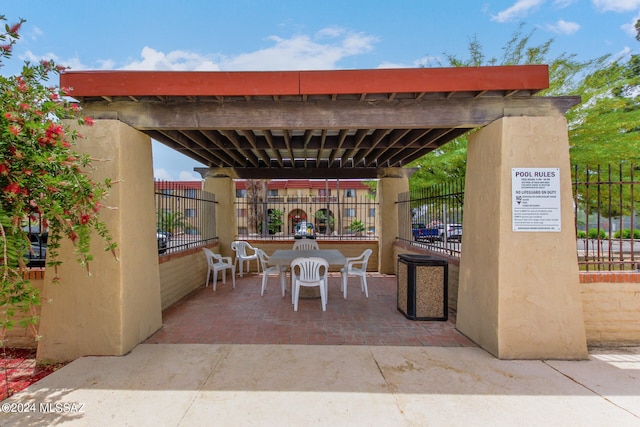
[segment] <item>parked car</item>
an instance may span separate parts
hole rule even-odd
[[[170,241],[172,237],[172,233],[168,231],[158,228],[157,231],[158,234],[161,234],[166,237],[167,241]]]
[[[461,241],[462,237],[462,225],[460,224],[450,224],[448,227],[448,240],[455,241]]]
[[[434,228],[427,228],[424,223],[413,223],[412,228],[413,240],[416,241],[435,240],[438,236],[438,229]]]
[[[31,247],[24,256],[27,258],[27,267],[44,267],[46,262],[47,245],[48,235],[47,231],[42,233],[39,226],[24,226],[23,231],[27,232],[31,243]]]
[[[311,222],[302,221],[295,225],[294,230],[294,238],[297,239],[305,238],[314,239],[316,238],[316,234],[314,225]]]
[[[163,255],[166,251],[168,247],[169,237],[163,233],[159,232],[157,232],[157,239],[158,253]]]

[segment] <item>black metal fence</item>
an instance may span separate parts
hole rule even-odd
[[[313,229],[317,239],[331,239],[335,240],[348,239],[377,239],[376,226],[376,217],[379,205],[376,201],[366,196],[357,197],[315,196],[270,196],[263,200],[255,200],[245,197],[236,198],[236,208],[239,238],[264,239],[276,240],[281,239],[292,239],[302,223],[313,225]]]
[[[572,171],[572,179],[577,252],[580,269],[585,271],[620,270],[640,270],[640,264],[640,193],[639,166],[626,163],[617,165],[575,166]],[[464,181],[460,180],[411,192],[400,194],[398,199],[400,240],[458,257],[461,251],[461,240],[450,230],[461,224],[463,215]],[[419,237],[415,231],[420,228],[426,228],[435,234]]]
[[[414,245],[426,247],[431,250],[459,257],[461,250],[464,192],[464,180],[460,179],[452,182],[399,194],[398,198],[399,240],[410,242]]]
[[[201,246],[216,241],[217,237],[215,214],[216,202],[214,194],[201,190],[201,182],[181,182],[155,181],[156,220],[158,247],[159,254],[178,252],[186,249]]]
[[[618,165],[574,166],[572,173],[578,256],[580,268],[587,271],[612,270],[638,270],[640,266],[640,230],[638,212],[640,205],[640,182],[637,177],[640,166],[626,163],[622,163]]]

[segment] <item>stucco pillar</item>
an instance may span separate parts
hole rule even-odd
[[[499,120],[473,134],[469,140],[465,192],[463,234],[457,319],[456,328],[499,359],[583,359],[588,357],[579,283],[574,225],[567,128],[564,116],[554,117],[510,117]],[[561,230],[557,232],[514,232],[512,225],[512,168],[560,168],[560,208]]]
[[[379,211],[376,217],[376,231],[379,237],[378,272],[385,274],[395,274],[396,262],[394,258],[393,245],[397,236],[399,235],[399,225],[397,201],[398,201],[398,194],[409,191],[408,177],[415,171],[411,169],[388,168],[378,182],[377,194],[379,205]]]
[[[41,339],[38,344],[37,359],[43,361],[64,361],[87,355],[124,355],[162,326],[156,229],[151,141],[147,136],[118,121],[96,120],[94,126],[77,129],[86,137],[78,142],[77,150],[89,154],[96,159],[93,164],[96,169],[90,175],[96,180],[103,180],[108,177],[117,182],[103,204],[110,208],[103,208],[100,212],[118,246],[117,251],[119,260],[103,250],[104,244],[98,235],[93,236],[91,252],[95,259],[89,263],[91,275],[76,262],[71,243],[65,239],[60,250],[60,259],[63,264],[58,269],[61,284],[51,285],[54,269],[46,268],[40,326]]]
[[[220,252],[224,256],[234,256],[233,251],[231,249],[231,242],[237,238],[237,214],[235,204],[235,184],[233,178],[226,176],[212,176],[206,173],[203,185],[203,190],[216,194],[216,226]]]

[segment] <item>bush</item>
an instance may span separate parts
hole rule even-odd
[[[620,239],[622,233],[622,239],[631,239],[632,234],[632,230],[630,229],[624,229],[621,234],[620,230],[616,231],[614,234],[614,238]],[[639,239],[640,241],[640,230],[634,228],[633,233],[633,238],[635,239]]]
[[[586,231],[580,230],[578,230],[577,233],[577,238],[586,238],[587,236],[587,235]]]
[[[601,239],[605,239],[608,237],[607,236],[606,232],[602,229],[600,229],[598,234],[598,229],[594,228],[588,231],[588,237],[591,239],[595,239],[599,238]]]

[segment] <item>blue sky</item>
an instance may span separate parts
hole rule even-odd
[[[21,18],[27,19],[21,31],[22,37],[14,49],[14,56],[0,71],[4,75],[18,73],[23,60],[53,59],[76,70],[191,70],[230,71],[253,70],[356,69],[432,66],[447,66],[446,54],[466,59],[470,37],[475,37],[480,43],[486,56],[500,58],[503,48],[522,22],[526,33],[534,30],[532,43],[538,44],[553,38],[551,59],[563,53],[576,54],[578,59],[585,60],[609,53],[616,57],[638,52],[640,42],[636,41],[633,25],[640,16],[640,0],[511,0],[489,1],[462,0],[445,2],[434,0],[330,0],[318,1],[296,0],[270,1],[246,0],[186,0],[181,2],[165,0],[86,0],[82,2],[67,0],[2,0],[0,11],[11,24]],[[154,173],[157,179],[176,180],[199,180],[192,168],[203,166],[182,156],[158,143],[154,143]]]

